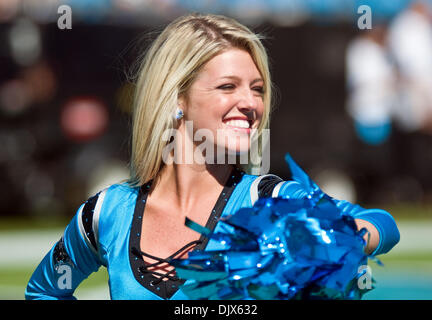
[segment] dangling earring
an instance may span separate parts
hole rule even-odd
[[[184,115],[183,110],[177,107],[176,111],[175,112],[174,118],[177,120],[178,120],[182,119]]]

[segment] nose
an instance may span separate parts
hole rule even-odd
[[[238,108],[241,112],[246,113],[254,113],[256,110],[258,106],[258,98],[251,88],[243,88],[239,93],[239,99],[237,105]]]

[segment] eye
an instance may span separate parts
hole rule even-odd
[[[256,86],[252,88],[252,89],[260,94],[264,94],[264,87],[262,86]]]
[[[219,89],[226,90],[230,90],[235,88],[235,85],[231,84],[226,84],[222,85],[216,88]]]

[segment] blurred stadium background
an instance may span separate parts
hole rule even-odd
[[[135,60],[165,24],[178,16],[191,11],[224,14],[235,18],[266,36],[265,43],[271,59],[273,78],[279,92],[271,126],[271,172],[289,179],[283,155],[289,152],[329,195],[356,202],[365,207],[381,207],[392,213],[400,228],[401,242],[388,254],[381,257],[384,267],[370,263],[377,286],[364,299],[432,299],[432,293],[432,115],[431,83],[432,71],[432,2],[426,1],[394,0],[390,1],[330,0],[84,0],[0,0],[0,299],[23,299],[26,284],[34,269],[45,254],[58,239],[79,205],[97,190],[126,177],[129,151],[131,80]],[[108,299],[107,272],[101,269],[82,284],[75,295],[82,299]],[[59,29],[58,20],[65,14],[57,9],[64,4],[69,5],[72,13],[72,29]],[[372,29],[359,29],[359,22],[367,12],[358,10],[362,4],[371,8]]]

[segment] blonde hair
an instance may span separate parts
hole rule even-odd
[[[162,139],[162,134],[167,130],[174,128],[174,121],[173,116],[178,104],[178,98],[187,92],[202,67],[215,56],[230,48],[239,48],[247,51],[251,56],[264,81],[264,91],[263,95],[264,113],[258,131],[260,137],[263,128],[268,128],[270,119],[272,86],[269,69],[267,53],[261,42],[260,37],[238,22],[225,16],[214,15],[189,14],[178,18],[169,24],[155,40],[145,55],[140,67],[134,97],[132,125],[132,150],[130,166],[130,184],[139,186],[156,177],[163,165],[162,154],[167,142]]]

